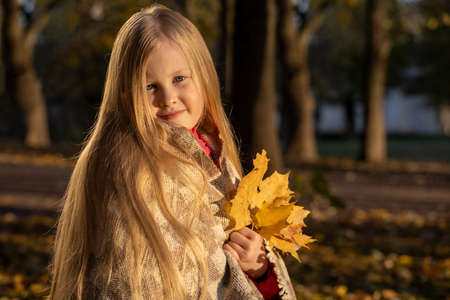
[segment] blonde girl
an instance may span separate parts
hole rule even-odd
[[[179,14],[161,5],[154,5],[135,14],[121,27],[114,44],[107,73],[103,97],[97,121],[76,164],[66,192],[64,206],[59,220],[52,269],[53,277],[50,299],[296,299],[283,260],[268,248],[260,236],[248,228],[229,233],[230,222],[223,210],[223,205],[234,193],[241,174],[241,168],[231,129],[221,105],[217,75],[209,52],[200,34],[190,22]]]

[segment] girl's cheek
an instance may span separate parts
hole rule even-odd
[[[150,104],[152,111],[155,111],[155,115],[156,114],[156,110],[158,107],[158,99],[153,95],[149,95],[148,94],[147,99]]]

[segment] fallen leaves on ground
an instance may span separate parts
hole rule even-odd
[[[359,210],[325,219],[309,218],[306,230],[312,232],[319,241],[311,245],[310,250],[300,254],[303,264],[298,264],[295,259],[285,258],[298,298],[302,300],[324,299],[367,300],[386,300],[390,299],[411,300],[423,300],[446,299],[450,292],[450,215],[436,215],[430,217],[407,211],[395,214],[380,210],[368,211]],[[9,213],[0,215],[0,299],[42,299],[41,287],[44,292],[50,285],[48,266],[54,234],[53,229],[55,218],[41,216],[19,216]]]
[[[0,300],[13,299],[42,299],[47,292],[50,286],[48,268],[52,243],[53,243],[53,229],[56,219],[40,215],[22,217],[11,213],[0,215]]]
[[[10,153],[0,152],[0,163],[17,164],[23,164],[43,166],[73,167],[75,160],[72,158],[67,158],[60,154],[47,154],[27,153],[29,154],[23,153]]]
[[[318,220],[311,217],[308,223],[308,231],[313,232],[318,241],[310,247],[310,250],[301,254],[302,264],[297,264],[293,261],[287,263],[299,299],[395,299],[404,300],[445,299],[450,293],[450,215],[434,215],[428,217],[408,211],[394,214],[383,210],[356,210],[351,213],[341,214],[331,218]]]

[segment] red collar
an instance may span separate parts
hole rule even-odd
[[[197,130],[198,126],[196,126],[192,128],[191,131],[192,132],[194,136],[197,140],[208,156],[211,157],[211,150],[206,141],[198,134]]]

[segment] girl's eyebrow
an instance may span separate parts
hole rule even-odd
[[[190,69],[186,68],[182,68],[184,69],[180,69],[172,73],[170,76],[172,76],[176,74],[190,72]]]

